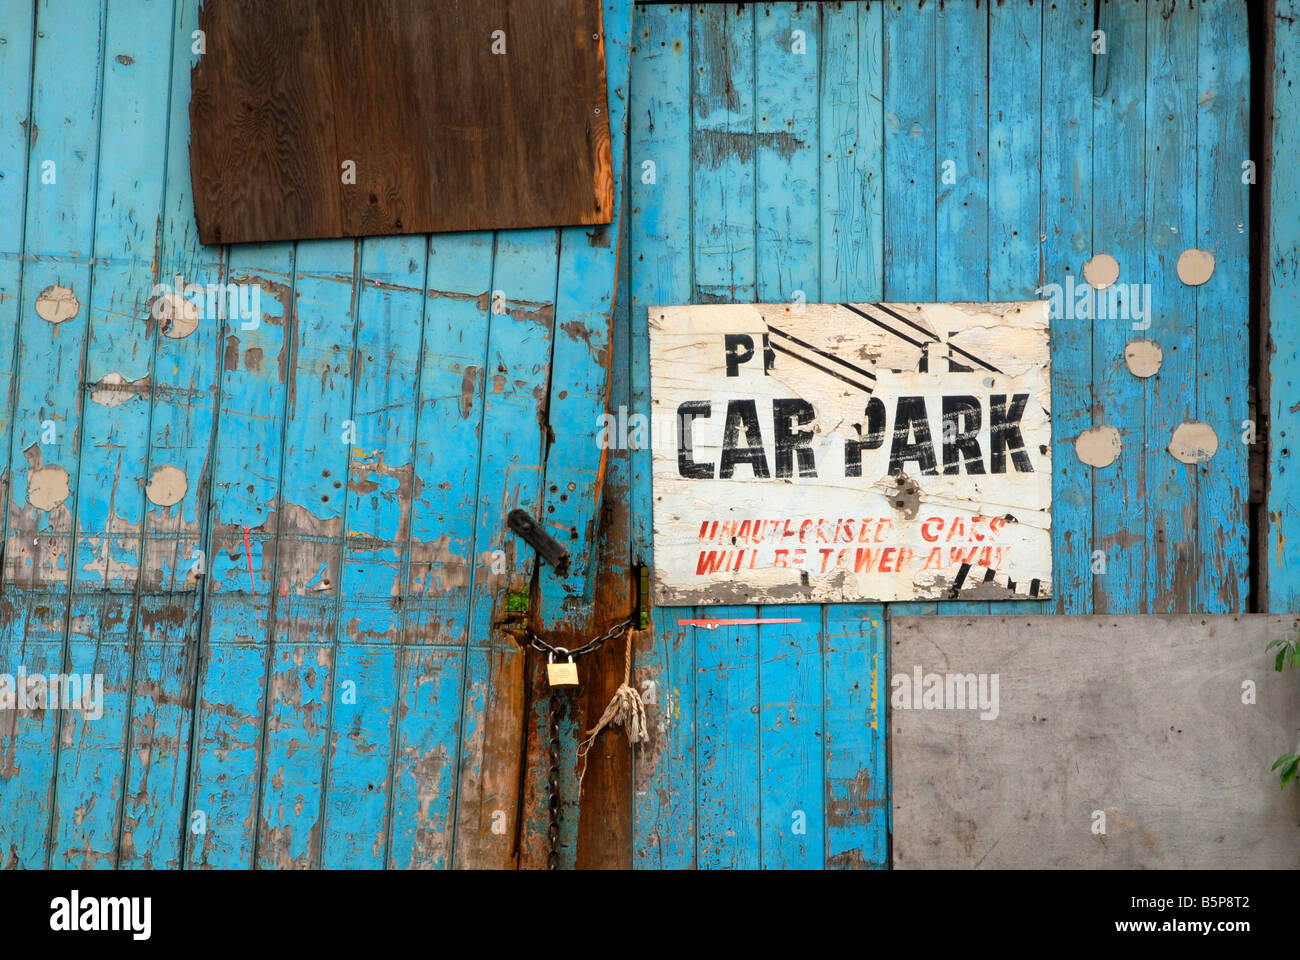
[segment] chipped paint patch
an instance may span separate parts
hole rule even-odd
[[[38,468],[31,472],[28,482],[28,502],[37,509],[47,511],[53,509],[67,500],[70,492],[70,478],[68,472],[60,466]]]
[[[70,287],[58,285],[51,285],[40,292],[35,305],[37,314],[43,319],[52,324],[58,324],[73,318],[79,310],[80,303]]]
[[[1176,428],[1167,449],[1173,457],[1183,463],[1190,464],[1206,462],[1212,458],[1217,451],[1219,443],[1217,435],[1211,426],[1203,422],[1195,421],[1185,421]]]
[[[151,305],[152,314],[159,320],[161,333],[172,339],[181,339],[193,333],[199,322],[199,306],[179,293],[172,292],[163,295]]]
[[[1097,254],[1084,264],[1083,271],[1085,279],[1089,285],[1098,290],[1104,289],[1112,284],[1119,278],[1119,265],[1117,259],[1108,254]]]
[[[113,407],[119,406],[148,391],[152,383],[149,376],[131,382],[117,372],[110,372],[97,383],[91,394],[91,401],[104,406]]]
[[[171,465],[164,465],[154,471],[146,488],[146,494],[150,502],[160,506],[172,506],[182,500],[188,488],[187,478],[183,470]]]
[[[1081,462],[1095,468],[1103,468],[1112,464],[1118,457],[1122,449],[1122,440],[1118,429],[1108,424],[1103,424],[1085,431],[1078,436],[1075,441],[1076,454]]]
[[[1139,339],[1127,343],[1125,349],[1125,361],[1129,370],[1134,376],[1146,379],[1157,373],[1161,366],[1163,357],[1163,350],[1156,341],[1147,339]]]
[[[1193,286],[1202,285],[1210,279],[1214,271],[1215,265],[1214,255],[1209,251],[1196,248],[1190,248],[1183,251],[1177,262],[1177,273],[1181,281],[1185,284]]]

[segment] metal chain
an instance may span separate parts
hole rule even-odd
[[[558,848],[560,821],[560,806],[559,783],[560,755],[559,720],[561,705],[559,690],[552,690],[549,726],[548,753],[549,764],[548,773],[549,801],[548,799],[549,821],[547,831],[548,843],[547,870],[557,870],[559,866]]]
[[[560,867],[558,849],[561,811],[559,787],[560,769],[560,752],[559,723],[561,708],[561,687],[551,690],[551,704],[548,735],[548,808],[549,820],[547,830],[548,845],[547,870],[556,870]],[[537,651],[556,654],[567,660],[593,652],[609,641],[623,636],[636,622],[633,616],[616,623],[603,634],[593,638],[573,650],[550,644],[530,630],[526,634],[530,646]]]
[[[603,634],[589,640],[581,646],[571,650],[563,647],[553,646],[530,630],[526,633],[530,645],[533,649],[546,653],[557,654],[563,657],[575,658],[592,652],[600,648],[604,643],[622,636],[635,624],[634,618],[630,617],[615,624]]]

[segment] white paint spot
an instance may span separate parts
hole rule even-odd
[[[36,300],[36,311],[41,318],[53,324],[63,323],[76,315],[80,307],[80,303],[71,289],[65,286],[52,285],[41,291]]]
[[[184,497],[188,487],[186,475],[180,468],[170,465],[164,465],[155,470],[146,489],[146,494],[150,502],[164,507],[176,504]]]
[[[1214,255],[1209,251],[1196,248],[1188,248],[1182,252],[1177,263],[1177,272],[1181,281],[1187,285],[1198,286],[1203,284],[1209,280],[1214,271],[1215,263]]]
[[[1122,449],[1122,440],[1118,429],[1108,424],[1103,424],[1082,432],[1076,439],[1075,444],[1076,453],[1080,461],[1095,468],[1103,468],[1112,464],[1118,457]]]
[[[154,314],[161,324],[160,328],[164,335],[174,339],[181,339],[193,333],[199,322],[199,306],[181,294],[173,292],[162,295],[153,306]]]
[[[1217,435],[1211,426],[1203,422],[1195,421],[1185,421],[1175,429],[1167,450],[1173,457],[1181,462],[1189,464],[1206,462],[1212,458],[1216,452],[1219,444]]]
[[[1141,378],[1148,378],[1154,375],[1160,368],[1163,356],[1162,348],[1156,341],[1147,339],[1138,339],[1129,342],[1125,348],[1125,360],[1129,370],[1135,376]]]
[[[1104,289],[1112,284],[1119,278],[1119,263],[1113,256],[1106,254],[1097,254],[1084,264],[1083,271],[1085,279],[1089,285],[1098,290]]]
[[[48,511],[63,503],[68,498],[70,491],[70,480],[68,472],[61,467],[53,466],[32,470],[28,480],[28,502],[39,510]]]

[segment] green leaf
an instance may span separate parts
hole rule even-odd
[[[1283,789],[1296,777],[1298,765],[1300,767],[1300,759],[1292,761],[1281,773],[1281,788]]]
[[[1280,672],[1283,670],[1284,660],[1286,656],[1286,649],[1280,649],[1276,657],[1275,664],[1275,671]]]
[[[1275,770],[1280,766],[1287,763],[1295,763],[1300,761],[1300,753],[1283,754],[1278,758],[1271,767],[1270,770]]]

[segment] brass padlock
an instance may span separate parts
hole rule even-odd
[[[547,675],[550,686],[555,687],[578,686],[579,682],[577,667],[565,648],[558,648],[548,653]],[[567,660],[557,663],[554,659],[557,652],[566,656]]]

